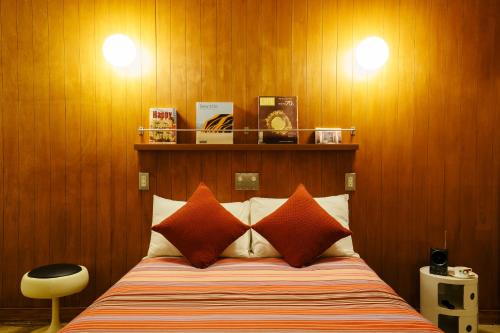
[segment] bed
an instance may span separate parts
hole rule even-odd
[[[205,269],[194,268],[183,258],[163,258],[145,258],[90,306],[64,328],[62,332],[267,332],[441,332],[414,310],[371,270],[362,259],[353,257],[339,257],[321,258],[311,266],[295,269],[279,258],[224,258]]]

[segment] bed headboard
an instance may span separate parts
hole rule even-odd
[[[153,194],[176,200],[186,200],[202,180],[212,189],[219,201],[223,202],[244,200],[254,196],[277,197],[288,197],[299,183],[303,183],[313,196],[325,196],[344,192],[344,174],[353,170],[354,151],[306,151],[285,150],[281,151],[139,151],[139,157],[140,171],[150,173],[150,190],[144,192],[149,196]],[[238,172],[260,172],[260,187],[258,191],[243,191],[234,189],[234,175]]]
[[[306,151],[287,149],[285,150],[143,150],[138,151],[140,172],[149,172],[149,191],[141,191],[141,212],[143,240],[142,246],[144,250],[148,248],[152,208],[153,194],[175,200],[186,200],[196,188],[201,181],[207,184],[221,202],[243,201],[249,198],[258,196],[267,197],[288,197],[294,190],[299,183],[303,183],[313,196],[325,196],[344,193],[344,173],[352,172],[355,154],[355,150],[310,150]],[[260,186],[258,191],[243,191],[234,189],[234,176],[235,172],[260,172]]]

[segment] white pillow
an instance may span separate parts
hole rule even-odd
[[[349,194],[319,198],[315,198],[316,202],[327,212],[346,228],[349,228],[349,215],[348,204]],[[260,198],[250,198],[250,217],[251,225],[254,225],[262,219],[273,212],[286,202],[288,199]],[[251,229],[252,235],[251,249],[253,257],[282,257],[277,251],[266,239],[253,229]],[[338,241],[325,251],[321,256],[339,256],[360,257],[353,248],[351,235]]]
[[[147,255],[147,257],[169,256],[174,257],[182,256],[178,249],[161,234],[152,230],[150,243]],[[171,215],[185,204],[185,201],[176,201],[162,198],[158,196],[154,195],[153,205],[152,226],[158,224]],[[250,241],[250,229],[248,231],[227,247],[221,255],[224,257],[249,257]],[[237,218],[244,224],[249,225],[249,201],[242,202],[222,203],[222,206]]]

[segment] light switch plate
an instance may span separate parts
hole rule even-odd
[[[235,190],[258,190],[259,188],[259,173],[235,173]]]
[[[355,191],[356,189],[356,173],[346,173],[345,176],[345,191]]]
[[[139,190],[145,191],[149,190],[149,173],[145,172],[139,172]]]

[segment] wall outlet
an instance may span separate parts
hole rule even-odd
[[[355,191],[356,189],[356,173],[346,173],[345,176],[345,191]]]
[[[139,190],[144,191],[150,190],[149,189],[149,173],[145,172],[139,172]]]
[[[259,173],[235,173],[235,190],[258,190],[259,188]]]

